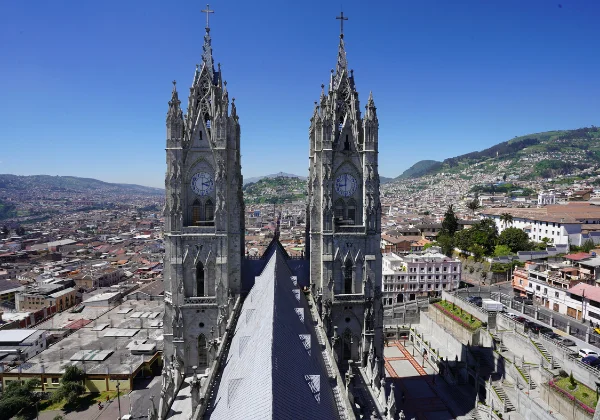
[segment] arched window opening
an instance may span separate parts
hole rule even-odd
[[[206,342],[206,338],[202,333],[198,338],[198,367],[200,368],[209,366],[208,365],[208,359]]]
[[[210,199],[208,199],[205,204],[204,210],[205,209],[204,215],[205,217],[205,221],[213,221],[214,219],[214,205]]]
[[[344,293],[347,294],[351,294],[352,292],[352,288],[353,266],[351,261],[347,260],[344,267]]]
[[[204,288],[205,282],[204,283],[205,277],[205,272],[203,264],[199,262],[196,268],[196,277],[197,291],[196,295],[199,296],[204,296],[205,294],[205,286]]]
[[[199,133],[199,140],[203,140],[203,135],[201,130]]]
[[[350,150],[349,134],[348,136],[347,134],[345,139],[344,146],[344,150],[346,150],[346,151]]]
[[[347,214],[347,218],[351,223],[352,224],[356,224],[356,202],[352,199],[348,201]]]
[[[397,303],[403,303],[404,299],[404,295],[401,293],[400,292],[397,296]]]
[[[192,225],[199,225],[201,220],[201,205],[200,203],[197,199],[193,201],[192,208]]]
[[[341,199],[340,199],[336,201],[335,205],[334,216],[336,220],[336,221],[340,221],[344,220],[345,214],[345,205],[343,200]]]

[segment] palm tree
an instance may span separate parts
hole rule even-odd
[[[513,216],[509,213],[502,213],[500,216],[500,220],[503,224],[505,228],[513,223]]]
[[[468,201],[467,208],[470,209],[472,212],[474,217],[476,211],[480,209],[481,209],[482,206],[481,205],[478,198],[474,198],[474,199],[469,202]]]

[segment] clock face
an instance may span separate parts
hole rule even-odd
[[[209,195],[213,191],[214,187],[214,182],[211,175],[205,172],[200,172],[195,174],[194,174],[191,180],[191,186],[193,190],[197,195],[204,196]]]
[[[352,175],[348,174],[342,174],[336,178],[335,184],[335,188],[337,193],[342,196],[348,197],[354,194],[357,188],[357,181]]]

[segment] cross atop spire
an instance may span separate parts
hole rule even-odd
[[[214,13],[214,10],[210,10],[209,4],[207,4],[205,10],[201,10],[202,13],[206,13],[206,31],[208,32],[210,31],[209,22],[209,17],[211,13]]]
[[[336,19],[339,20],[340,20],[340,38],[343,38],[343,23],[348,20],[348,17],[345,17],[343,13],[343,11],[342,10],[340,16],[337,16]]]

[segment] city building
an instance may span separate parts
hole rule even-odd
[[[420,297],[437,296],[443,291],[451,292],[457,289],[461,281],[462,264],[460,260],[448,257],[435,250],[429,250],[421,254],[410,254],[403,257],[393,253],[384,254],[382,259],[383,265],[383,303],[387,306],[416,300]]]
[[[586,225],[600,225],[600,207],[589,203],[578,203],[574,202],[562,205],[558,204],[537,208],[496,208],[486,209],[481,212],[482,216],[494,220],[500,233],[509,226],[524,230],[532,241],[539,242],[546,238],[550,239],[551,244],[570,244],[580,246],[588,239],[592,239],[596,243],[600,243],[600,232],[588,233],[584,232]],[[512,215],[512,222],[508,223],[501,218],[504,213]]]
[[[0,330],[0,364],[5,365],[11,365],[18,361],[24,361],[42,352],[47,346],[47,340],[46,342],[47,332],[44,330],[28,329],[9,329],[5,330]]]

